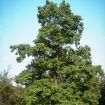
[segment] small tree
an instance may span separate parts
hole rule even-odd
[[[82,18],[80,16],[76,15],[73,14],[70,8],[70,5],[63,0],[59,6],[56,4],[47,0],[45,5],[40,7],[38,7],[38,20],[41,25],[41,28],[39,29],[39,33],[37,37],[34,41],[34,46],[30,46],[29,44],[22,44],[11,46],[11,51],[17,50],[16,51],[16,55],[18,55],[17,60],[17,62],[22,62],[26,57],[27,56],[32,56],[33,58],[30,64],[25,67],[28,69],[23,70],[16,78],[17,82],[22,84],[26,86],[25,90],[24,91],[24,101],[25,101],[27,105],[98,105],[98,100],[100,95],[99,86],[98,84],[100,80],[99,78],[100,78],[102,71],[100,66],[94,66],[92,65],[90,49],[87,45],[85,46],[81,46],[80,43],[80,39],[82,34],[83,28]]]
[[[0,105],[23,105],[21,101],[21,99],[22,87],[18,86],[13,86],[12,81],[13,79],[8,77],[8,72],[4,71],[3,75],[1,72],[0,77]]]

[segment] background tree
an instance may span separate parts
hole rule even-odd
[[[33,58],[30,64],[25,67],[28,68],[24,70],[16,77],[17,83],[20,83],[26,87],[24,91],[24,102],[28,105],[97,105],[99,104],[98,99],[99,101],[100,94],[99,83],[102,72],[101,66],[93,66],[92,63],[90,49],[87,45],[83,46],[80,45],[80,41],[83,30],[83,26],[82,19],[80,16],[76,15],[73,14],[70,8],[70,5],[63,0],[59,5],[56,4],[47,0],[45,5],[40,7],[38,7],[38,20],[41,25],[41,28],[39,29],[39,33],[37,37],[34,41],[34,46],[32,46],[28,44],[22,44],[11,46],[11,51],[16,51],[16,55],[18,55],[17,60],[17,62],[22,62],[26,57],[26,56],[30,57],[29,56],[33,57]]]
[[[13,79],[8,77],[8,72],[4,71],[4,73],[1,73],[0,76],[0,105],[23,105],[21,99],[22,87],[18,86],[13,86],[12,81],[13,83]]]
[[[99,84],[100,88],[100,92],[101,96],[99,100],[99,105],[105,105],[105,74],[102,74],[101,80]]]

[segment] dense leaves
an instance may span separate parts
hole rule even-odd
[[[34,41],[34,46],[31,46],[27,44],[23,44],[12,46],[11,47],[11,51],[15,51],[16,55],[18,55],[17,60],[17,62],[22,62],[28,55],[28,57],[32,57],[32,60],[30,64],[26,66],[26,70],[23,70],[16,78],[16,82],[26,86],[25,87],[23,96],[24,98],[24,102],[28,105],[82,105],[98,105],[99,103],[100,93],[99,84],[101,80],[100,79],[103,73],[101,66],[96,66],[92,65],[92,63],[90,49],[86,44],[86,46],[82,46],[80,45],[80,41],[83,29],[82,17],[73,14],[70,8],[70,5],[63,0],[59,5],[56,4],[47,0],[45,5],[44,6],[38,7],[38,20],[41,25],[37,38]]]

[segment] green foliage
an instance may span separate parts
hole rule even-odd
[[[2,74],[0,74],[0,105],[22,105],[21,95],[22,91],[22,87],[18,86],[13,86],[12,83],[12,79],[8,77],[8,72],[3,71],[5,72]]]
[[[26,57],[27,56],[31,56],[32,60],[30,64],[26,66],[27,69],[22,71],[16,78],[16,82],[26,86],[25,87],[23,96],[24,98],[24,102],[28,105],[97,105],[99,104],[98,99],[99,101],[100,93],[99,84],[101,75],[103,72],[101,68],[101,66],[93,66],[92,63],[90,49],[86,44],[86,46],[82,46],[80,45],[80,41],[83,29],[82,17],[73,14],[70,8],[70,5],[63,0],[59,6],[56,4],[47,0],[45,5],[40,7],[38,7],[38,20],[41,25],[41,28],[39,29],[39,33],[37,37],[34,41],[34,46],[31,46],[27,44],[21,44],[19,45],[11,46],[11,51],[16,51],[16,55],[18,55],[17,60],[17,62],[22,62]]]

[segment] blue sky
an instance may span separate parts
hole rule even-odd
[[[24,69],[26,64],[27,65],[30,61],[30,59],[26,59],[25,61],[21,63],[17,63],[15,59],[16,59],[16,57],[13,52],[12,54],[10,51],[10,45],[12,45],[22,43],[28,43],[32,44],[33,39],[35,39],[38,32],[38,30],[40,26],[38,23],[37,18],[37,7],[43,5],[45,2],[45,0],[0,0],[0,60],[0,71],[6,70],[11,67],[10,71],[10,75],[12,76],[16,75]],[[94,65],[102,65],[102,67],[105,71],[105,11],[105,0],[66,0],[69,4],[70,2],[71,8],[73,13],[79,15],[83,18],[84,27],[84,31],[82,36],[81,43],[82,45],[86,44],[90,46],[91,47],[92,59]],[[54,2],[59,3],[62,1],[60,0],[53,0]]]

